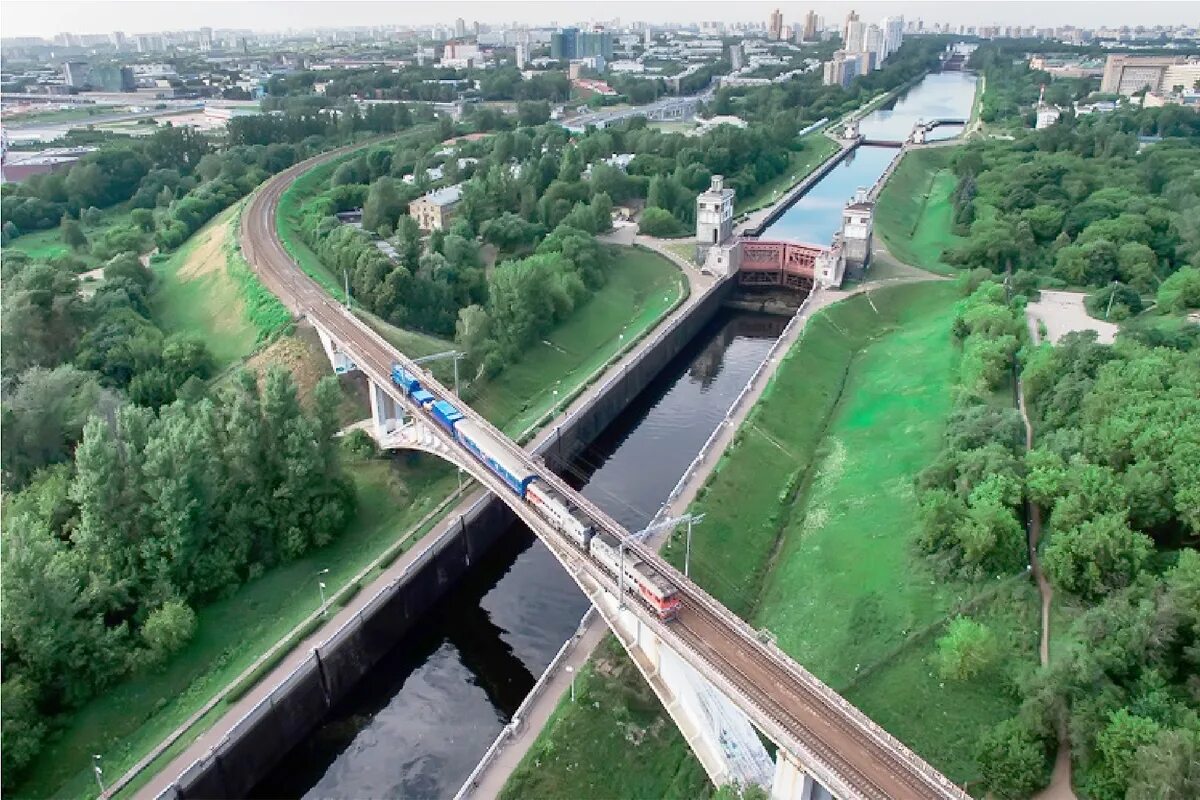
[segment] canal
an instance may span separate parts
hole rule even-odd
[[[323,725],[297,747],[262,781],[253,796],[264,798],[452,797],[566,639],[572,634],[588,604],[573,582],[530,531],[518,522],[418,630],[398,643],[349,696],[331,711]],[[631,531],[646,526],[782,331],[787,319],[725,310],[721,312],[588,450],[567,467],[568,478],[588,497]],[[842,206],[858,186],[872,186],[897,150],[862,146],[766,229],[763,236],[827,244],[840,225]],[[934,74],[862,121],[867,136],[904,138],[917,120],[968,116],[974,93],[974,77],[960,73]]]
[[[452,796],[580,621],[588,602],[556,560],[522,523],[515,523],[489,555],[488,563],[470,573],[417,633],[402,640],[304,742],[292,751],[258,787],[256,797],[360,798],[385,796],[427,798]],[[722,310],[597,441],[567,467],[567,478],[629,530],[638,530],[649,522],[787,324],[787,318]]]
[[[860,146],[762,232],[761,239],[781,239],[828,245],[841,224],[843,207],[858,187],[870,188],[897,154],[895,148]],[[960,72],[932,73],[920,83],[865,117],[860,124],[860,130],[867,139],[904,140],[918,120],[947,119],[967,119],[975,93],[976,78],[972,74]],[[930,140],[955,136],[962,131],[962,126],[940,126],[930,134]]]

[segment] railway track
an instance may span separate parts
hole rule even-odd
[[[683,607],[677,620],[666,625],[646,610],[647,621],[664,640],[703,663],[713,678],[731,688],[731,699],[782,746],[789,745],[818,764],[805,764],[836,789],[839,783],[845,794],[873,799],[966,798],[966,794],[784,654],[759,640],[756,632],[644,545],[631,540],[627,531],[469,407],[456,402],[459,411],[494,435],[515,459],[576,504],[598,526],[628,542],[627,549],[651,563],[678,585]],[[285,170],[264,184],[244,208],[241,229],[242,246],[248,262],[265,284],[295,315],[308,317],[350,351],[357,366],[375,382],[394,391],[390,378],[392,364],[398,362],[421,377],[426,388],[441,398],[453,398],[449,391],[325,293],[321,287],[294,263],[277,235],[276,216],[281,195],[299,175],[354,148],[348,147],[326,153]],[[599,574],[591,576],[612,591],[616,586],[599,565],[584,559]],[[481,480],[490,490],[502,494],[506,491],[498,481]],[[406,407],[412,402],[396,389],[394,397]],[[431,426],[451,446],[457,446],[447,435]]]

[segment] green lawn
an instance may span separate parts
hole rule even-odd
[[[816,169],[838,149],[838,145],[828,137],[819,131],[803,137],[803,149],[789,153],[789,167],[785,172],[762,186],[751,196],[735,198],[735,214],[748,213],[769,205],[794,185],[802,180]]]
[[[101,262],[86,250],[73,252],[62,240],[61,229],[57,226],[51,229],[26,233],[12,240],[5,246],[8,250],[25,253],[34,259],[48,259],[73,254],[91,268],[99,266]],[[102,210],[98,221],[93,225],[83,224],[82,229],[90,241],[111,227],[122,227],[130,225],[130,211],[120,206],[116,206]]]
[[[951,199],[957,181],[949,165],[955,148],[932,148],[908,152],[885,186],[876,205],[875,230],[894,256],[904,262],[940,274],[951,274],[955,269],[941,259],[943,252],[962,243],[965,239],[953,233],[953,206]]]
[[[927,661],[942,624],[961,603],[977,601],[977,613],[994,626],[1012,661],[1035,656],[1037,628],[1035,592],[1025,584],[1005,583],[999,595],[975,597],[970,587],[937,582],[909,552],[918,521],[912,478],[936,454],[950,402],[957,357],[949,335],[955,289],[945,283],[896,286],[850,299],[817,314],[791,350],[690,511],[707,515],[693,536],[691,576],[737,613],[776,634],[780,645],[956,780],[973,776],[972,745],[981,730],[1012,712],[1015,704],[997,688],[1009,662],[969,683],[945,686],[933,677]],[[665,796],[681,784],[692,797],[705,791],[703,774],[678,735],[662,734],[663,768],[616,746],[629,738],[633,685],[642,680],[624,659],[611,659],[625,665],[628,686],[614,686],[609,671],[592,667],[581,678],[584,693],[607,699],[599,707],[562,704],[506,788],[506,797]],[[674,728],[662,711],[638,719],[640,729]],[[675,563],[682,560],[682,540],[676,535],[664,552]],[[603,764],[588,753],[609,753],[607,742],[623,731]]]
[[[158,281],[154,301],[154,315],[165,330],[191,333],[201,338],[213,354],[219,371],[241,359],[253,349],[259,339],[259,333],[246,306],[243,290],[231,273],[228,263],[234,246],[235,222],[240,205],[236,205],[220,214],[202,228],[168,258],[153,265]]]

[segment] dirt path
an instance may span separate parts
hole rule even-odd
[[[1029,503],[1028,542],[1031,570],[1041,597],[1041,634],[1039,646],[1040,662],[1043,668],[1049,667],[1050,612],[1054,592],[1041,567],[1037,550],[1042,531],[1041,507],[1035,503]],[[1050,783],[1043,791],[1035,795],[1035,800],[1076,800],[1072,789],[1071,760],[1071,748],[1065,724],[1060,724],[1058,731],[1058,749]],[[1033,448],[1033,428],[1028,415],[1022,381],[1017,377],[1018,407],[1025,430],[1025,444],[1027,452]]]

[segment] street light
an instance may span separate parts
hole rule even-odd
[[[326,584],[323,580],[318,580],[318,586],[321,599],[321,604],[320,608],[323,617],[327,614],[325,592]],[[328,574],[330,570],[326,568],[317,573],[318,576]]]
[[[100,765],[101,755],[99,754],[93,754],[93,768],[95,777],[100,790],[102,796],[106,790],[102,779],[103,773],[102,769]]]
[[[565,668],[566,672],[571,675],[571,681],[570,685],[571,693],[571,701],[573,704],[576,700],[575,670],[572,666],[568,665]]]

